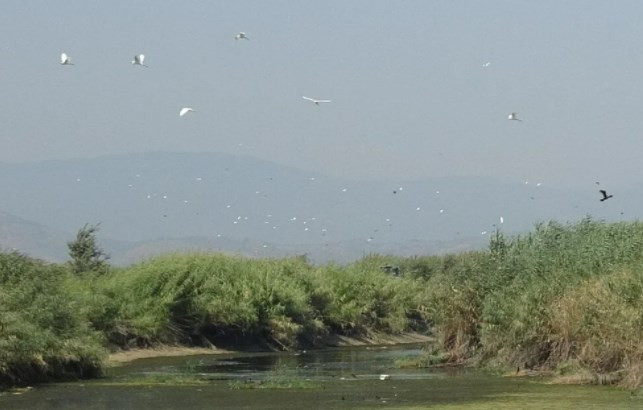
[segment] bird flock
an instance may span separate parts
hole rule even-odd
[[[131,64],[135,66],[148,68],[145,55],[141,53],[134,55]],[[314,98],[307,96],[302,96],[303,100],[319,106],[331,103],[333,100]],[[74,66],[71,58],[66,52],[62,52],[60,56],[60,64],[64,66]],[[197,111],[193,108],[189,107],[181,107],[179,110],[179,117],[184,117]],[[524,122],[517,112],[510,112],[507,116],[507,120],[517,122]],[[244,32],[239,32],[233,37],[235,41],[250,41],[249,36]],[[606,190],[600,189],[600,203],[612,198],[613,194],[608,194]],[[234,226],[248,220],[248,217],[239,215],[233,222]],[[270,219],[273,215],[267,214],[265,222],[266,225],[271,225],[273,229],[277,229],[277,225],[273,225]],[[403,187],[393,189],[393,194],[397,195],[403,191]],[[315,221],[315,216],[311,219],[302,222],[304,226]],[[485,69],[491,67],[491,62],[486,62],[481,65]],[[505,220],[504,216],[498,216],[499,224],[504,224]],[[371,242],[376,238],[370,234],[366,239],[367,242]],[[153,199],[158,194],[147,194],[146,199]],[[438,214],[444,214],[447,212],[444,208],[440,208]],[[294,216],[290,219],[290,222],[296,222],[298,217]],[[323,227],[321,231],[324,236],[327,232],[327,228]],[[417,206],[415,212],[421,212],[423,207]],[[343,188],[339,191],[343,193],[348,192],[348,188]],[[309,231],[310,225],[304,227],[304,231]],[[479,234],[486,235],[488,231],[484,230]],[[385,221],[390,224],[392,219],[388,218]],[[190,203],[187,199],[182,201],[186,204]],[[254,192],[258,195],[262,193],[258,190]],[[537,183],[536,186],[540,187],[542,183]],[[436,195],[440,194],[440,191],[435,191]],[[314,176],[309,179],[314,182]],[[168,199],[165,195],[161,199]],[[232,205],[227,205],[228,210]],[[201,181],[200,176],[196,180]],[[168,217],[165,213],[163,217]],[[528,184],[527,180],[524,184]],[[531,199],[535,199],[532,195]]]

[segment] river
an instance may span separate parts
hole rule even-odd
[[[105,378],[99,380],[52,384],[0,393],[0,409],[250,409],[370,409],[638,409],[643,409],[643,398],[628,391],[606,386],[551,385],[539,378],[521,377],[504,377],[470,369],[434,369],[398,368],[399,360],[420,354],[419,346],[400,345],[388,347],[354,347],[286,353],[248,353],[143,359],[110,369]]]

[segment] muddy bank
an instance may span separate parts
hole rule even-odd
[[[140,359],[156,357],[166,357],[181,356],[200,355],[219,354],[232,353],[233,351],[223,349],[199,347],[171,346],[157,346],[159,347],[147,348],[139,348],[115,352],[109,355],[107,362],[110,365],[118,365]]]
[[[391,345],[417,343],[428,343],[436,340],[432,337],[424,334],[412,332],[408,332],[397,334],[388,334],[377,332],[370,332],[363,336],[353,336],[333,335],[328,337],[324,342],[324,344],[330,347],[353,346],[378,345]]]
[[[139,348],[115,352],[109,355],[107,363],[112,366],[116,366],[139,359],[158,357],[189,356],[194,355],[211,355],[233,353],[237,350],[212,347],[169,346],[166,345],[147,348]],[[328,337],[320,347],[330,347],[380,345],[393,345],[417,343],[428,343],[435,340],[431,337],[420,333],[408,332],[395,335],[373,332],[369,332],[369,334],[362,336],[353,336],[333,335]]]

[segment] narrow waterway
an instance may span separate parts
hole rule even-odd
[[[550,385],[539,379],[494,376],[477,370],[401,369],[396,365],[402,359],[420,354],[419,346],[353,347],[291,353],[254,353],[142,359],[123,366],[110,369],[106,377],[100,380],[39,386],[0,394],[0,409],[283,409],[383,408],[406,409],[436,408],[457,409],[643,409],[643,397],[613,387]]]

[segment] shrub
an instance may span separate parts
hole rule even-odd
[[[102,347],[100,335],[91,329],[88,322],[78,310],[78,305],[63,287],[63,282],[69,274],[62,266],[48,265],[15,253],[0,255],[0,382],[15,384],[59,378],[91,377],[99,374],[105,351]]]

